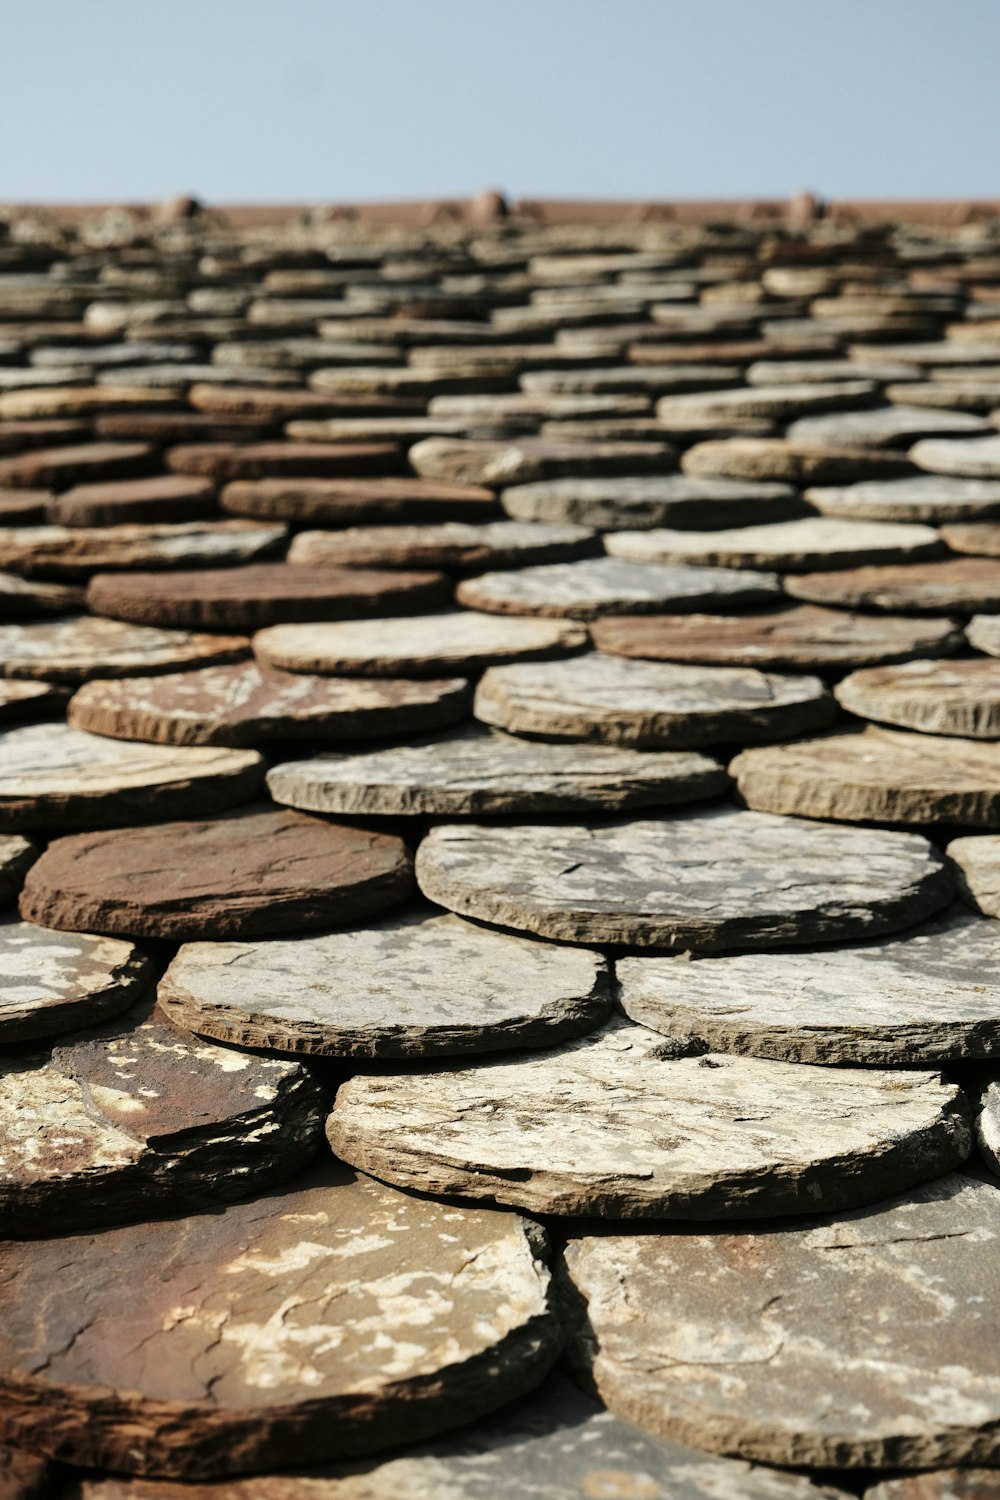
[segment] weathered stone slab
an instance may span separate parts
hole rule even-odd
[[[93,423],[95,433],[102,438],[117,440],[146,442],[169,446],[205,442],[239,443],[256,441],[270,437],[274,431],[274,425],[257,417],[236,415],[214,416],[189,410],[179,411],[153,409],[141,412],[114,412],[97,414]]]
[[[475,522],[489,519],[498,513],[498,503],[492,489],[403,476],[390,478],[322,479],[269,479],[230,482],[222,491],[220,502],[224,510],[248,517],[286,520],[301,523],[332,522],[345,525],[355,523],[423,523],[453,520]]]
[[[897,562],[932,556],[944,550],[937,531],[927,526],[837,519],[819,516],[718,530],[656,529],[612,532],[604,538],[608,554],[632,561],[796,572],[877,562]]]
[[[684,802],[723,793],[728,783],[719,764],[698,754],[653,753],[589,746],[556,745],[528,741],[475,728],[416,745],[390,747],[358,754],[327,755],[276,765],[268,774],[267,787],[276,802],[311,811],[356,816],[463,815],[592,809],[598,811]]]
[[[68,689],[57,684],[44,681],[31,682],[0,678],[0,724],[10,724],[24,720],[49,716],[54,710],[63,708],[68,698]]]
[[[274,739],[322,739],[337,741],[420,732],[453,724],[468,714],[469,682],[460,678],[415,681],[317,677],[273,671],[248,661],[234,665],[203,668],[177,674],[88,682],[70,702],[67,718],[76,728],[119,739],[182,745],[254,745]]]
[[[89,443],[71,444],[45,449],[35,449],[0,460],[0,485],[16,488],[65,488],[75,483],[118,478],[149,472],[155,465],[155,450],[146,443],[105,441]]]
[[[796,491],[789,485],[747,481],[697,478],[685,475],[670,475],[657,478],[567,478],[505,488],[500,499],[506,514],[520,521],[574,523],[604,530],[628,527],[753,524],[797,514],[802,509]]]
[[[675,423],[689,417],[699,421],[724,419],[730,416],[787,420],[803,412],[827,412],[866,404],[878,393],[874,381],[861,379],[852,381],[814,382],[768,386],[742,386],[737,389],[664,396],[657,402],[657,417]]]
[[[788,441],[781,438],[740,437],[700,442],[684,454],[680,467],[687,475],[784,482],[797,485],[828,484],[846,484],[856,480],[888,478],[913,473],[913,463],[900,453],[854,446],[828,445],[822,448]]]
[[[39,862],[35,879],[21,890],[20,911],[26,919],[61,930],[193,940],[261,935],[342,925],[399,902],[413,890],[412,861],[402,840],[268,806],[259,805],[217,817],[162,824],[152,830],[128,828],[54,839]]]
[[[953,523],[944,525],[941,530],[941,538],[954,553],[994,557],[1000,556],[1000,522],[987,522],[974,523]]]
[[[945,370],[929,372],[932,377],[925,382],[908,381],[905,385],[894,384],[887,386],[884,393],[887,400],[917,407],[986,413],[1000,406],[1000,379],[995,368],[985,367],[980,371],[969,371],[959,374]],[[947,384],[941,377],[948,376]]]
[[[918,660],[896,666],[871,668],[851,674],[837,686],[834,693],[843,707],[860,717],[933,734],[989,740],[1000,738],[1000,664],[991,658],[975,658],[949,662]]]
[[[492,394],[441,394],[432,396],[427,407],[428,417],[460,420],[468,424],[503,424],[509,422],[528,431],[545,419],[621,417],[625,419],[646,415],[650,410],[648,394],[618,394],[619,387],[609,388],[607,394],[528,392],[522,386],[521,391]],[[630,367],[627,386],[637,391],[644,385],[642,373],[636,378]]]
[[[825,515],[866,520],[933,523],[969,521],[1000,514],[1000,480],[973,479],[919,474],[904,478],[863,481],[845,486],[821,485],[806,489],[804,499]]]
[[[133,943],[95,935],[58,933],[26,922],[11,919],[0,922],[0,1046],[99,1024],[130,1006],[154,978],[154,965]]]
[[[561,1337],[549,1304],[548,1274],[533,1252],[526,1224],[515,1215],[422,1202],[330,1165],[287,1190],[197,1216],[2,1249],[7,1308],[0,1348],[3,1435],[79,1464],[192,1480],[346,1456],[397,1446],[473,1420],[534,1386],[556,1358]]]
[[[969,643],[978,650],[993,656],[1000,656],[1000,616],[985,614],[977,614],[968,622],[965,632]]]
[[[191,387],[188,398],[193,408],[216,415],[242,414],[284,423],[290,419],[355,414],[360,416],[381,414],[390,415],[422,410],[422,402],[399,396],[389,398],[369,395],[362,398],[326,395],[298,388],[277,389],[272,386],[254,386],[246,383],[230,384],[197,383]],[[235,369],[231,365],[227,378],[232,380]]]
[[[166,466],[174,472],[206,476],[218,482],[274,476],[332,477],[392,474],[400,468],[399,446],[392,443],[346,444],[295,443],[288,441],[241,443],[200,443],[174,446],[164,455]]]
[[[597,553],[601,547],[593,531],[579,525],[505,521],[480,524],[456,522],[358,527],[335,531],[301,531],[293,540],[287,557],[290,564],[445,569],[463,571],[567,561]]]
[[[945,1469],[886,1480],[865,1490],[865,1500],[995,1500],[1000,1494],[1000,1475],[995,1470],[964,1468],[960,1469]]]
[[[593,622],[589,631],[598,650],[616,655],[666,661],[797,669],[846,668],[932,655],[948,655],[962,648],[964,638],[954,622],[886,615],[870,616],[806,605],[791,605],[779,610],[732,615],[705,614],[610,617]]]
[[[717,603],[731,606],[763,602],[781,593],[775,574],[722,568],[672,567],[607,557],[503,572],[489,572],[460,582],[456,590],[457,601],[470,608],[506,615],[557,616],[588,620],[607,614],[663,612],[680,608],[705,609]]]
[[[726,1500],[845,1500],[844,1491],[814,1485],[809,1478],[708,1455],[644,1431],[609,1414],[562,1376],[555,1376],[524,1400],[450,1438],[407,1449],[402,1456],[288,1474],[269,1474],[184,1488],[186,1500],[344,1500],[524,1500],[571,1500],[601,1496],[614,1500]],[[171,1500],[164,1482],[102,1478],[83,1480],[78,1500]],[[948,1500],[960,1494],[967,1500],[994,1500],[995,1491],[919,1491],[897,1500]],[[34,1500],[34,1496],[11,1496],[8,1500]]]
[[[171,389],[155,391],[143,388],[139,383],[145,375],[145,370],[135,369],[129,372],[128,379],[135,381],[134,385],[125,385],[123,372],[112,372],[113,384],[62,384],[66,372],[56,372],[52,378],[56,383],[45,389],[46,376],[31,371],[29,378],[35,388],[11,390],[0,396],[0,416],[6,419],[54,418],[87,416],[101,408],[141,409],[151,406],[177,406],[182,392],[182,376],[173,377],[172,372],[177,367],[170,367],[164,384]]]
[[[993,835],[957,838],[948,844],[946,852],[955,870],[959,892],[966,901],[977,910],[990,917],[1000,916],[1000,837]]]
[[[74,486],[52,501],[47,508],[48,519],[51,524],[75,527],[104,527],[127,523],[156,523],[179,522],[203,519],[215,510],[213,485],[210,480],[192,476],[162,474],[146,478]]]
[[[46,522],[47,516],[47,507],[53,499],[52,493],[45,490],[12,490],[0,489],[0,525],[32,525]],[[0,452],[2,452],[2,424],[0,424]]]
[[[619,1004],[633,1021],[681,1041],[694,1038],[713,1051],[747,1054],[806,1064],[914,1065],[972,1058],[992,1058],[1000,1054],[1000,925],[956,905],[927,924],[899,935],[852,947],[826,948],[816,953],[762,953],[688,961],[683,957],[624,957],[616,962]]]
[[[658,1033],[618,1019],[589,1036],[543,1052],[417,1073],[356,1076],[340,1086],[326,1130],[335,1154],[382,1179],[410,1189],[495,1201],[539,1213],[624,1218],[739,1219],[856,1206],[960,1164],[972,1148],[967,1104],[959,1090],[932,1073],[801,1068],[784,1062],[719,1054],[680,1057]]]
[[[881,363],[863,364],[847,358],[793,359],[766,358],[754,362],[745,370],[744,377],[750,386],[765,386],[863,379],[880,383],[891,381],[916,382],[919,378],[919,371],[901,362],[885,361]]]
[[[515,441],[487,441],[431,437],[415,444],[407,455],[412,466],[421,478],[456,483],[502,487],[571,475],[596,476],[669,473],[676,467],[675,448],[666,442],[612,442],[560,441],[532,437]]]
[[[632,945],[674,952],[709,952],[862,938],[912,925],[948,904],[952,880],[936,850],[919,835],[800,822],[722,807],[685,816],[586,826],[534,825],[530,828],[459,824],[434,827],[419,846],[416,876],[424,895],[453,911],[501,926],[565,941]]]
[[[489,665],[513,661],[566,656],[586,646],[586,629],[570,620],[533,617],[504,617],[464,610],[410,617],[277,626],[258,632],[253,641],[254,652],[263,664],[288,671],[371,676],[431,676],[445,672],[474,672]]]
[[[54,525],[0,528],[0,567],[62,578],[84,578],[97,570],[172,569],[181,566],[204,568],[235,565],[275,554],[287,535],[284,525],[238,520],[210,520],[153,524],[98,525],[94,527]]]
[[[0,836],[0,902],[5,903],[15,896],[21,887],[25,874],[39,856],[39,851],[35,845],[27,839],[17,835],[5,834]]]
[[[262,783],[264,760],[254,751],[136,745],[87,734],[63,724],[42,723],[7,730],[0,735],[0,827],[4,830],[112,826],[202,813],[248,800]]]
[[[216,664],[236,660],[246,655],[250,646],[247,637],[200,634],[178,630],[162,630],[84,615],[72,615],[54,620],[0,625],[0,676],[8,678],[37,678],[76,683],[92,677],[113,677],[139,673],[166,672],[187,666]]]
[[[943,1465],[997,1463],[1000,1401],[990,1298],[983,1295],[997,1275],[1000,1197],[994,1184],[957,1173],[845,1218],[737,1234],[579,1236],[566,1249],[565,1303],[572,1358],[614,1412],[653,1431],[754,1460],[838,1468],[920,1468]]]
[[[835,413],[804,417],[791,423],[786,434],[788,442],[810,446],[903,447],[916,440],[944,436],[966,437],[989,432],[989,424],[981,417],[969,412],[899,404],[866,411],[839,411]]]
[[[81,608],[84,601],[83,589],[73,586],[44,582],[34,579],[26,579],[12,573],[0,572],[0,616],[8,620],[30,619],[68,613]]]
[[[791,576],[785,580],[785,591],[794,597],[823,605],[891,611],[938,613],[970,613],[1000,608],[1000,561],[975,557],[962,557],[911,563],[907,565],[885,564]]]
[[[510,732],[560,739],[593,740],[613,745],[676,748],[731,742],[748,743],[785,737],[829,724],[836,715],[836,704],[818,677],[771,675],[749,667],[717,668],[624,659],[592,652],[568,662],[518,664],[488,669],[477,689],[473,711],[479,720]]]
[[[1000,745],[973,740],[868,727],[859,733],[829,735],[791,745],[769,746],[744,751],[729,764],[740,793],[750,807],[768,812],[849,821],[916,823],[952,822],[989,827],[1000,817]]]
[[[994,435],[964,439],[929,438],[919,442],[910,450],[910,458],[920,469],[942,474],[987,479],[1000,477],[1000,436]]]
[[[45,1458],[5,1445],[0,1445],[0,1497],[4,1500],[45,1500],[53,1494],[55,1479],[53,1466]]]
[[[78,1035],[50,1051],[20,1052],[0,1061],[5,1103],[0,1126],[0,1220],[5,1238],[30,1238],[82,1227],[94,1227],[243,1196],[296,1173],[315,1152],[326,1103],[325,1092],[300,1064],[226,1050],[175,1028],[148,1001],[126,1017]]]
[[[402,613],[405,609],[443,603],[451,589],[441,573],[296,566],[286,563],[265,563],[243,567],[155,573],[97,574],[90,581],[86,601],[96,613],[144,625],[232,630],[255,629],[278,622],[341,619],[381,613]]]
[[[234,1044],[298,1054],[413,1058],[545,1045],[592,1030],[606,1015],[610,1002],[610,980],[605,961],[595,952],[501,934],[424,907],[354,929],[292,940],[184,944],[158,987],[158,999],[168,1015],[181,1027]]]

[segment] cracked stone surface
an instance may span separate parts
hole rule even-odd
[[[570,560],[600,550],[596,535],[586,527],[505,520],[476,525],[460,522],[445,522],[434,524],[355,527],[336,531],[305,531],[295,537],[289,551],[290,564],[478,570],[487,567],[510,567]]]
[[[443,603],[450,589],[441,573],[296,566],[288,563],[264,563],[246,567],[157,573],[96,574],[87,588],[87,603],[95,613],[139,624],[211,630],[250,630],[281,622],[365,617],[376,611],[399,614],[410,608]]]
[[[498,1201],[534,1213],[632,1218],[735,1219],[858,1205],[947,1171],[965,1159],[972,1147],[968,1107],[960,1091],[929,1072],[809,1069],[766,1059],[706,1053],[681,1057],[657,1032],[616,1019],[588,1037],[543,1052],[405,1074],[357,1075],[340,1087],[326,1128],[334,1154],[378,1178],[418,1191]]]
[[[1000,1390],[991,1308],[1000,1269],[1000,1193],[974,1176],[953,1174],[895,1199],[835,1220],[726,1234],[580,1235],[567,1246],[562,1290],[572,1359],[615,1414],[656,1432],[715,1451],[780,1464],[888,1469],[997,1464]]]
[[[587,620],[606,614],[656,613],[678,608],[703,609],[717,602],[733,606],[765,602],[781,592],[776,575],[720,568],[673,567],[607,557],[590,560],[484,574],[458,583],[456,599],[469,608],[503,615],[556,616]]]
[[[836,703],[817,677],[772,675],[750,667],[708,667],[625,659],[592,652],[567,662],[518,664],[488,669],[475,694],[474,709],[477,719],[513,733],[648,747],[686,747],[731,742],[752,744],[827,726],[836,716]]]
[[[637,562],[772,570],[782,573],[882,562],[899,562],[934,555],[944,549],[937,531],[928,526],[840,519],[819,516],[717,530],[675,530],[659,529],[611,532],[604,539],[608,554]]]
[[[798,1500],[845,1500],[843,1491],[813,1484],[809,1479],[706,1454],[648,1433],[611,1415],[563,1376],[553,1376],[531,1395],[500,1414],[480,1421],[474,1429],[415,1447],[400,1456],[289,1474],[266,1474],[229,1482],[225,1487],[210,1484],[184,1489],[186,1500],[524,1500],[578,1500],[582,1497],[606,1497],[610,1500]],[[79,1500],[175,1500],[162,1482],[110,1479],[83,1481]],[[987,1500],[987,1493],[970,1492],[966,1500]],[[932,1500],[922,1493],[907,1500]]]
[[[793,603],[781,610],[748,612],[744,614],[704,614],[607,617],[593,622],[590,629],[594,645],[602,652],[645,659],[768,668],[848,668],[925,656],[950,655],[964,645],[961,631],[954,622],[886,615],[874,616]]]
[[[453,672],[471,672],[495,663],[565,656],[583,648],[587,640],[586,628],[570,620],[496,616],[472,611],[457,610],[411,617],[277,626],[258,632],[253,641],[254,652],[263,664],[290,671],[372,676],[422,676]]]
[[[130,942],[90,934],[55,932],[30,923],[10,919],[0,922],[0,1045],[6,1045],[97,1024],[129,1007],[153,980],[155,969],[149,958]]]
[[[521,521],[575,523],[604,530],[628,527],[705,525],[707,520],[721,526],[777,520],[798,513],[802,506],[792,485],[668,475],[660,477],[570,478],[513,486],[504,490],[500,500],[507,515]]]
[[[159,1002],[179,1026],[233,1044],[300,1054],[418,1059],[424,1055],[487,1051],[520,1046],[543,1046],[593,1029],[605,1016],[611,999],[607,963],[595,952],[502,934],[422,906],[359,928],[281,941],[184,944],[158,986]]]
[[[190,666],[211,665],[237,660],[249,654],[249,638],[241,636],[211,635],[178,630],[155,629],[86,615],[71,615],[56,620],[14,624],[0,624],[0,677],[79,683],[94,677],[114,677],[142,673],[168,672]]]
[[[680,816],[589,825],[558,824],[503,827],[468,824],[438,825],[424,838],[417,853],[416,876],[423,894],[447,908],[479,920],[564,941],[634,945],[684,952],[845,940],[908,927],[949,903],[952,880],[938,853],[919,835],[796,821],[724,807]]]
[[[535,1256],[524,1222],[515,1215],[417,1200],[330,1165],[291,1187],[214,1212],[0,1250],[8,1310],[0,1340],[0,1434],[65,1460],[125,1472],[194,1480],[281,1465],[355,1456],[438,1434],[487,1413],[539,1383],[559,1351],[560,1333],[551,1310],[548,1272]]]
[[[258,753],[243,749],[151,746],[112,740],[60,724],[37,724],[0,733],[0,829],[64,829],[68,827],[116,826],[146,820],[196,814],[250,800],[261,784],[265,764]]]
[[[35,867],[35,878],[21,890],[20,911],[26,919],[61,930],[179,939],[250,936],[341,925],[399,902],[413,890],[412,861],[402,840],[262,804],[215,818],[160,824],[154,842],[142,828],[103,831],[54,840]]]
[[[692,963],[683,957],[627,956],[616,960],[619,1005],[633,1021],[674,1038],[694,1038],[715,1050],[810,1064],[906,1065],[1000,1056],[1000,925],[957,904],[928,923],[899,934],[848,947],[825,948],[817,953],[758,953],[704,958]]]
[[[894,479],[863,481],[847,486],[818,486],[805,489],[804,499],[825,515],[869,520],[934,523],[968,521],[1000,514],[1000,480],[971,479],[923,474]]]
[[[821,605],[900,612],[952,613],[967,614],[1000,609],[1000,561],[978,557],[957,557],[905,564],[886,564],[790,576],[785,579],[786,592],[796,598]]]
[[[273,554],[285,538],[285,527],[242,520],[211,520],[151,524],[100,525],[93,527],[71,526],[8,527],[0,529],[0,567],[65,578],[82,578],[99,569],[168,569],[185,566],[206,568],[244,563]]]
[[[20,1239],[60,1233],[68,1228],[95,1227],[255,1193],[300,1169],[317,1150],[327,1094],[300,1063],[227,1050],[174,1027],[149,1000],[125,1017],[41,1051],[21,1051],[0,1060],[4,1102],[0,1124],[0,1221],[5,1237]]]
[[[602,810],[677,803],[723,794],[729,783],[720,764],[699,754],[678,752],[647,753],[614,747],[546,744],[475,728],[421,744],[382,748],[359,754],[327,754],[277,765],[266,776],[271,797],[282,804],[316,812],[355,815],[484,815],[512,812]]]
[[[452,724],[468,715],[469,683],[463,678],[432,679],[421,682],[396,679],[329,678],[268,670],[251,661],[166,675],[89,682],[77,691],[68,708],[68,721],[76,728],[115,738],[184,745],[252,745],[276,739],[323,739],[336,741],[414,733]]]
[[[992,742],[871,727],[858,733],[832,734],[787,745],[746,749],[730,763],[730,773],[747,805],[760,811],[804,817],[911,824],[947,822],[992,827],[1000,817],[1000,747]]]
[[[1000,738],[1000,663],[990,657],[955,661],[917,660],[895,666],[871,668],[851,674],[836,687],[835,695],[842,706],[860,717],[933,734],[988,740]]]

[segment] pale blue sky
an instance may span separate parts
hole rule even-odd
[[[189,190],[211,201],[298,201],[459,195],[496,185],[515,195],[646,197],[782,196],[809,187],[829,197],[1000,197],[1000,0],[0,0],[0,201],[154,199]]]

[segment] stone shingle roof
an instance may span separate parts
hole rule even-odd
[[[0,217],[0,1060],[0,1500],[46,1494],[80,1500],[580,1500],[1000,1496],[996,1302],[1000,1277],[1000,435],[1000,219],[997,204],[527,204],[487,193],[448,203],[237,209],[197,205],[11,206]]]

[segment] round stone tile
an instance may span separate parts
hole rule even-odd
[[[677,952],[755,948],[860,938],[909,926],[948,904],[952,880],[936,850],[920,835],[795,821],[724,807],[687,816],[579,826],[560,824],[520,826],[441,825],[432,829],[418,849],[416,872],[421,891],[439,905],[479,920],[564,941],[631,945]]]
[[[605,961],[592,951],[501,934],[423,906],[358,928],[287,940],[184,944],[159,985],[158,998],[171,1020],[192,1031],[240,1046],[328,1056],[419,1058],[549,1044],[593,1029],[606,1015],[610,1002],[610,980]]]
[[[401,840],[275,808],[258,806],[213,818],[162,824],[153,829],[127,829],[78,835],[53,841],[37,864],[35,879],[21,891],[20,913],[29,920],[58,929],[180,939],[253,936],[342,925],[401,901],[413,889],[412,860]]]
[[[972,1146],[967,1106],[959,1090],[933,1073],[809,1068],[764,1059],[711,1054],[679,1058],[658,1033],[616,1019],[588,1037],[533,1054],[405,1074],[357,1075],[340,1087],[326,1129],[334,1153],[380,1178],[412,1190],[496,1201],[535,1213],[623,1218],[740,1219],[855,1206],[938,1174],[962,1162]]]

